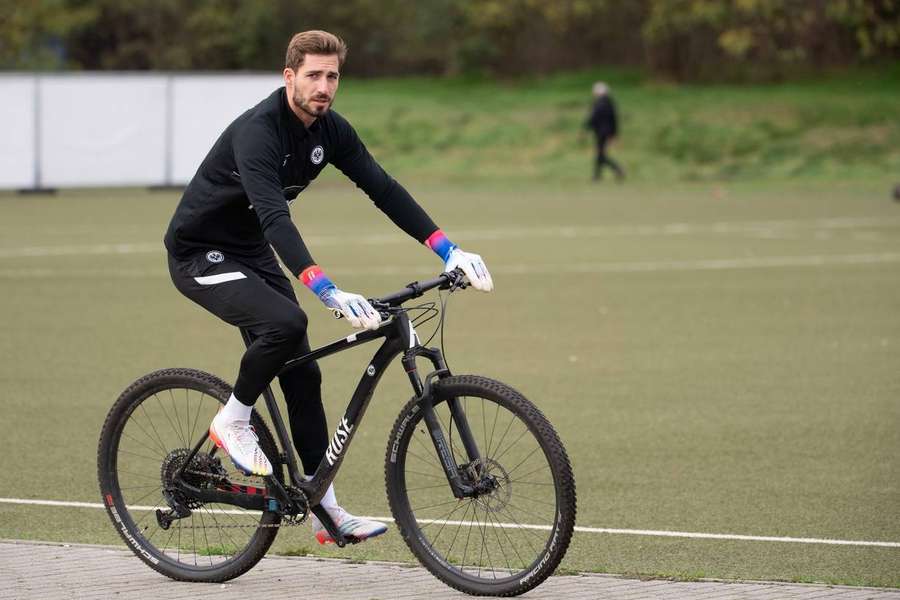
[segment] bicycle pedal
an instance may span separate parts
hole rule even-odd
[[[335,544],[341,547],[348,544],[355,545],[365,540],[354,536],[344,536],[344,544],[338,544],[332,537],[327,537],[327,532],[322,531],[317,533],[315,537],[320,545],[324,545]]]

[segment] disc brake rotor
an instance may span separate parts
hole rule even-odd
[[[475,501],[485,510],[489,512],[498,512],[504,509],[509,503],[511,496],[512,489],[509,475],[500,463],[490,458],[480,458],[466,466],[464,470],[466,483],[480,490],[475,497]]]

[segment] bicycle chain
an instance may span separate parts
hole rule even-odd
[[[217,529],[248,528],[265,529],[271,528],[292,527],[299,526],[307,520],[310,511],[308,511],[301,517],[284,515],[279,523],[266,524],[260,523],[253,525],[249,524],[245,525],[216,525]],[[227,483],[239,485],[246,485],[250,482],[235,481],[231,479],[226,475],[222,475],[203,471],[196,471],[185,468],[184,472],[194,475],[200,475],[213,480],[216,483]],[[298,488],[291,486],[285,486],[291,498],[302,497],[304,501],[308,505],[304,492]],[[198,527],[186,525],[178,525],[182,529],[205,529],[205,527]]]
[[[259,523],[254,525],[250,524],[246,525],[223,525],[219,524],[214,527],[214,529],[244,529],[250,528],[261,529],[275,529],[283,527],[291,527],[298,526],[306,520],[297,520],[294,518],[282,517],[282,522],[270,524]],[[213,529],[212,527],[202,527],[187,525],[179,525],[179,529]]]

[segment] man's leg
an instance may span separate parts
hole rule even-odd
[[[278,378],[287,405],[293,442],[302,462],[305,474],[312,476],[323,458],[328,445],[328,432],[321,394],[321,371],[315,361],[292,369]],[[320,503],[327,511],[345,537],[362,540],[382,534],[388,528],[382,523],[355,517],[343,509],[337,502],[333,483],[327,490]],[[257,265],[257,272],[270,286],[291,303],[298,303],[292,286],[273,257],[270,262]],[[333,542],[329,534],[314,515],[311,520],[317,540],[322,544]],[[305,334],[299,345],[288,358],[302,355],[310,351],[308,338]]]
[[[604,149],[603,156],[605,163],[611,167],[615,173],[618,181],[620,182],[624,179],[625,175],[623,170],[618,163],[611,158],[608,154],[606,150],[608,145],[608,138],[604,142]]]
[[[254,267],[216,255],[217,262],[212,262],[201,253],[186,261],[169,260],[170,272],[177,289],[193,301],[232,325],[246,329],[252,333],[254,340],[242,357],[233,395],[226,406],[213,421],[210,433],[214,440],[224,447],[238,467],[247,472],[262,475],[270,474],[272,470],[270,463],[259,449],[255,438],[249,428],[249,418],[252,405],[305,338],[307,318],[300,308],[268,285]]]
[[[604,161],[605,148],[605,140],[603,136],[597,135],[596,138],[596,144],[594,165],[593,174],[593,181],[599,181],[602,177],[602,169]]]
[[[321,371],[316,363],[312,362],[292,370],[279,378],[279,382],[286,401],[293,442],[302,463],[304,472],[309,475],[313,475],[325,454],[328,444],[328,433],[326,416],[323,407],[321,391]],[[299,349],[298,355],[310,352],[309,343],[305,338]]]
[[[625,177],[624,171],[617,162],[612,159],[606,154],[606,161],[609,166],[615,171],[616,177],[619,182],[623,181]]]
[[[314,361],[294,368],[279,377],[279,383],[285,398],[293,442],[302,463],[304,472],[312,476],[324,455],[328,444],[328,432],[326,418],[322,402],[321,387],[321,372],[317,363]],[[284,274],[273,255],[269,260],[260,260],[256,267],[256,271],[271,289],[300,310],[298,301],[291,283]],[[297,344],[291,348],[282,364],[287,360],[310,352],[308,337],[305,333]],[[249,331],[251,338],[256,338],[253,330]]]
[[[283,375],[278,376],[280,386],[284,396],[288,412],[288,419],[293,442],[301,461],[305,473],[310,475],[314,473],[325,454],[328,443],[327,421],[322,402],[321,389],[321,372],[316,362],[313,361],[292,369]],[[310,352],[308,337],[304,336],[301,342],[286,360]],[[247,329],[251,339],[255,339],[254,334]]]
[[[625,174],[621,167],[607,155],[607,147],[609,140],[609,138],[605,136],[598,136],[597,145],[597,163],[595,169],[595,179],[601,179],[599,174],[604,165],[608,165],[615,173],[618,181],[623,181]]]

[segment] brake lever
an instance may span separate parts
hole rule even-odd
[[[370,298],[368,300],[371,306],[380,314],[382,321],[386,321],[393,316],[390,309],[393,308],[387,303],[383,302]]]
[[[452,278],[450,285],[447,292],[451,293],[458,289],[464,289],[470,285],[465,279],[465,275],[459,267],[457,267],[450,273],[448,273]]]
[[[386,321],[392,316],[390,312],[383,310],[378,310],[382,321]],[[338,309],[331,309],[333,317],[338,320],[345,318],[342,312]]]

